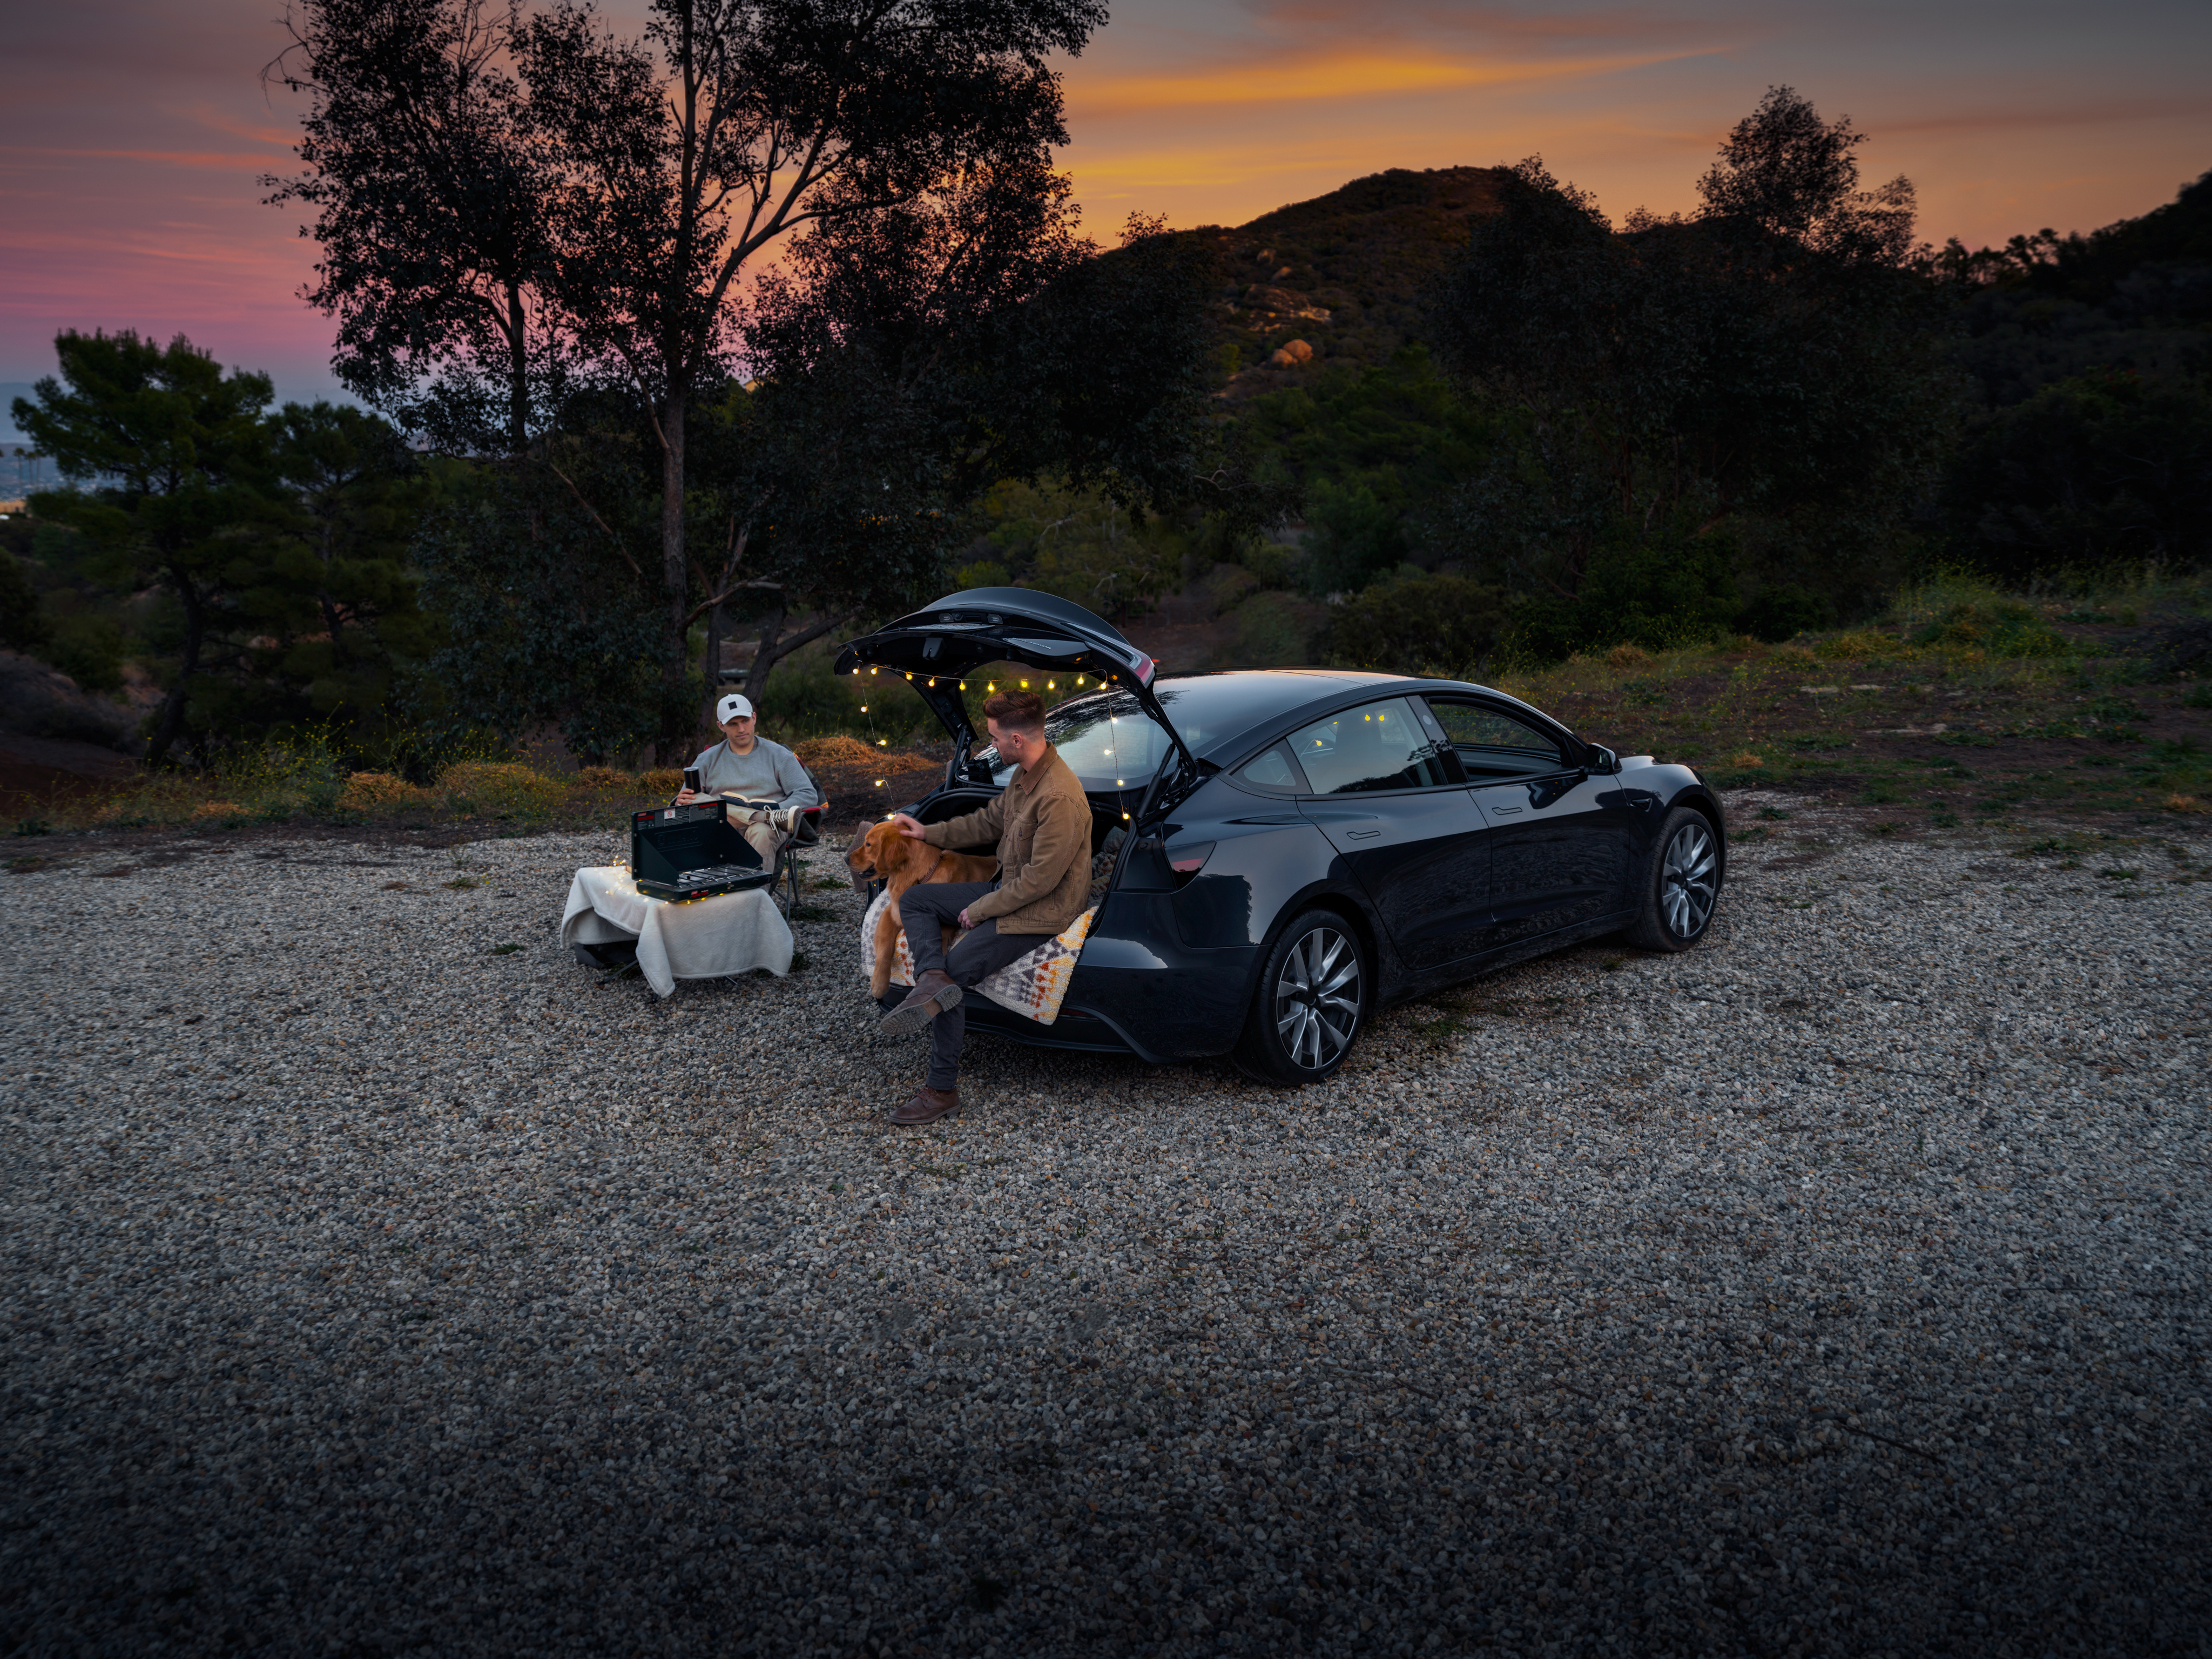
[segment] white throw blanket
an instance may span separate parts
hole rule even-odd
[[[695,901],[667,902],[639,892],[626,866],[580,868],[574,879],[560,933],[563,948],[635,939],[638,963],[649,986],[660,997],[672,994],[675,981],[735,975],[764,967],[780,976],[790,971],[793,937],[769,890],[758,888]]]
[[[1061,934],[1041,939],[1036,947],[980,981],[975,991],[1006,1009],[1048,1026],[1054,1023],[1097,907],[1094,904]],[[862,925],[860,951],[862,974],[872,981],[877,923],[890,900],[888,889],[870,905]],[[889,977],[891,984],[911,986],[915,980],[914,962],[903,931],[896,935],[896,958]]]

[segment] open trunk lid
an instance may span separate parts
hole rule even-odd
[[[1146,799],[1157,805],[1197,782],[1200,769],[1152,690],[1157,664],[1104,620],[1071,601],[1023,588],[990,587],[955,592],[844,646],[835,665],[837,673],[896,672],[908,680],[937,714],[954,741],[945,785],[989,781],[971,773],[968,759],[978,732],[963,696],[963,676],[990,662],[1004,661],[1099,681],[1100,687],[1126,689],[1167,736],[1172,754],[1156,775]]]

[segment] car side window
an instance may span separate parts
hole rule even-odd
[[[1443,787],[1458,781],[1443,745],[1430,737],[1407,700],[1400,698],[1359,706],[1309,726],[1290,738],[1289,745],[1316,795]]]
[[[1236,781],[1253,788],[1273,793],[1306,793],[1305,781],[1285,744],[1279,743],[1262,751],[1235,773]]]
[[[1531,724],[1507,712],[1481,704],[1449,702],[1428,698],[1428,708],[1443,731],[1470,780],[1558,771],[1565,766],[1564,751],[1557,740]]]

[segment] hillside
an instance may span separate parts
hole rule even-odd
[[[1496,208],[1498,173],[1492,168],[1455,167],[1420,171],[1393,169],[1352,181],[1325,196],[1279,208],[1240,228],[1206,228],[1218,241],[1227,276],[1217,303],[1217,319],[1229,395],[1237,400],[1291,384],[1333,366],[1379,367],[1419,335],[1419,293],[1467,239],[1467,220]],[[1270,365],[1270,355],[1294,338],[1308,342],[1315,353],[1310,362],[1286,369]]]

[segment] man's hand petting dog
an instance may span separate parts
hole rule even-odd
[[[924,826],[909,814],[899,813],[894,815],[890,821],[896,826],[901,836],[908,839],[920,840],[924,833]],[[958,926],[964,930],[972,929],[976,924],[964,907],[958,915]]]

